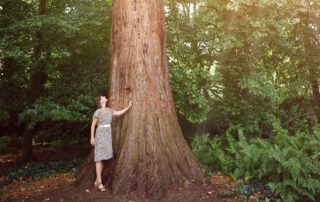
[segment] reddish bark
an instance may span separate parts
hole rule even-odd
[[[155,0],[114,0],[113,5],[111,48],[112,54],[109,78],[109,103],[111,108],[118,110],[124,108],[131,100],[133,105],[126,115],[112,123],[114,158],[105,169],[108,174],[104,174],[104,179],[108,181],[109,186],[114,194],[123,194],[132,191],[137,191],[152,196],[161,196],[170,188],[187,179],[202,179],[204,175],[197,160],[193,155],[182,134],[177,118],[170,87],[166,50],[166,40],[164,10],[163,1]],[[89,165],[82,167],[77,184],[84,184],[86,173],[94,172]]]

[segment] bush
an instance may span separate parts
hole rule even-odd
[[[313,134],[309,134],[301,132],[296,132],[295,136],[289,136],[288,134],[281,132],[272,137],[270,140],[264,140],[260,138],[254,138],[248,141],[243,134],[239,135],[238,151],[235,155],[236,169],[233,175],[238,178],[243,177],[246,181],[252,179],[262,179],[268,181],[268,187],[286,201],[295,201],[299,199],[307,198],[315,201],[315,197],[320,191],[320,165],[319,161],[320,147],[320,134],[319,129],[315,129]]]
[[[195,136],[192,142],[192,150],[199,160],[202,166],[206,171],[207,175],[212,175],[214,171],[220,171],[224,173],[225,174],[229,174],[232,172],[233,162],[232,158],[230,156],[226,155],[226,151],[222,150],[222,145],[221,147],[222,142],[220,138],[215,138],[211,139],[209,138],[209,134],[205,134],[201,135],[195,135]]]
[[[226,145],[222,144],[222,138],[216,138],[210,139],[208,134],[200,135],[195,136],[192,143],[192,149],[204,168],[206,168],[208,173],[213,171],[220,170],[227,174],[229,173],[235,180],[243,182],[237,189],[238,194],[250,193],[249,189],[255,189],[250,186],[245,185],[245,183],[249,184],[255,181],[260,181],[268,186],[273,193],[281,198],[285,201],[308,200],[316,201],[320,194],[320,127],[315,127],[312,133],[298,132],[291,136],[284,130],[278,130],[276,134],[269,139],[253,138],[249,139],[243,135],[242,130],[238,130],[238,140],[229,133],[226,134]]]

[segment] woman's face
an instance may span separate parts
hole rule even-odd
[[[101,96],[100,103],[106,103],[107,102],[107,98],[105,96]]]

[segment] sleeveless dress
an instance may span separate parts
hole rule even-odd
[[[94,161],[108,160],[109,159],[113,157],[112,140],[112,134],[111,127],[97,127],[96,130],[94,140],[95,140],[94,151]],[[103,109],[100,108],[95,111],[93,116],[98,117],[98,121],[97,125],[111,124],[113,112],[114,111],[110,108],[106,107],[107,108]]]

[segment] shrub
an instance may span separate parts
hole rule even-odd
[[[192,143],[192,150],[199,160],[203,168],[205,169],[207,174],[210,175],[215,171],[221,171],[226,174],[230,173],[232,169],[233,164],[233,160],[228,156],[226,155],[225,151],[220,148],[222,148],[221,143],[222,145],[222,142],[220,138],[215,138],[211,139],[209,138],[209,134],[205,134],[201,135],[196,135],[193,140]]]
[[[235,158],[236,168],[233,175],[237,178],[243,177],[245,181],[252,179],[262,179],[268,182],[267,184],[273,192],[279,195],[284,201],[295,201],[299,199],[307,198],[315,201],[315,197],[320,191],[320,165],[319,160],[320,146],[320,136],[319,129],[315,129],[313,134],[309,134],[301,132],[296,132],[295,136],[290,136],[286,133],[280,132],[268,140],[266,140],[259,138],[254,138],[249,140],[242,134],[239,135],[238,150],[235,154]],[[229,139],[233,139],[232,138],[229,134]]]
[[[320,194],[320,127],[315,127],[312,133],[296,131],[296,134],[289,136],[285,129],[275,130],[276,133],[268,139],[263,139],[258,137],[249,139],[245,137],[241,129],[238,129],[238,139],[234,138],[227,130],[225,144],[222,138],[209,138],[208,134],[200,135],[195,136],[192,143],[192,150],[208,173],[219,170],[231,175],[235,180],[243,182],[241,187],[238,187],[238,193],[249,193],[245,183],[249,184],[255,181],[259,181],[267,185],[274,194],[280,197],[285,201],[309,200],[316,201]]]

